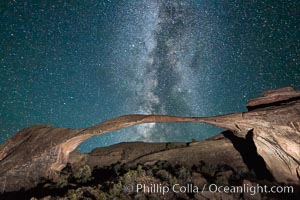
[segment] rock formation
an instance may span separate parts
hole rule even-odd
[[[0,192],[8,192],[31,188],[46,179],[55,181],[58,172],[62,170],[69,162],[73,162],[69,156],[80,143],[95,135],[103,134],[126,127],[144,123],[187,122],[197,122],[206,123],[227,129],[228,131],[204,141],[193,143],[184,148],[179,149],[166,148],[157,144],[139,145],[135,144],[130,148],[124,148],[125,144],[103,148],[92,152],[87,159],[90,165],[109,165],[118,162],[132,164],[142,163],[147,164],[160,159],[184,163],[191,165],[202,160],[210,164],[229,163],[235,168],[244,169],[252,169],[262,176],[272,176],[279,182],[299,184],[300,176],[300,91],[296,91],[290,87],[264,92],[262,97],[250,101],[247,105],[249,112],[244,112],[212,117],[186,117],[159,115],[128,115],[115,118],[85,129],[76,129],[57,128],[50,126],[39,125],[22,130],[0,146]],[[99,157],[98,161],[91,159],[95,154]]]

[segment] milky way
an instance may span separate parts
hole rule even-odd
[[[196,38],[194,37],[197,27],[192,27],[193,20],[196,20],[197,15],[189,15],[192,7],[183,2],[169,2],[165,1],[153,2],[146,1],[140,3],[138,9],[142,9],[144,13],[136,13],[137,19],[128,22],[129,26],[124,29],[138,39],[132,44],[132,48],[136,49],[130,56],[130,60],[138,62],[130,63],[134,70],[132,83],[129,87],[136,99],[132,102],[126,102],[130,110],[137,113],[148,114],[165,114],[169,113],[190,115],[195,114],[191,112],[194,104],[191,94],[197,92],[193,86],[197,84],[196,79],[196,75],[191,67],[191,63],[194,53]],[[179,128],[172,128],[167,125],[162,125],[159,129],[156,124],[147,124],[138,126],[136,131],[142,134],[141,140],[149,140],[159,132],[178,132]],[[136,30],[132,31],[131,28],[137,26],[141,31]],[[160,137],[160,141],[166,138]],[[134,8],[135,4],[130,7]]]
[[[21,129],[36,124],[49,124],[60,127],[80,128],[89,126],[120,115],[136,113],[147,114],[162,114],[192,116],[208,116],[217,115],[245,110],[245,105],[248,100],[261,94],[263,90],[291,85],[296,88],[300,89],[299,44],[299,18],[298,13],[299,3],[295,1],[281,2],[260,1],[251,3],[234,1],[217,2],[213,1],[141,0],[130,1],[93,0],[64,2],[7,1],[0,6],[0,89],[1,93],[0,122],[0,144]],[[141,125],[90,139],[79,147],[81,151],[89,151],[95,147],[108,145],[124,141],[190,141],[194,139],[203,139],[216,134],[222,130],[206,125],[186,123],[182,124],[151,124]]]
[[[128,92],[124,105],[125,112],[131,113],[154,114],[166,114],[196,116],[208,114],[209,102],[207,98],[201,97],[201,92],[203,94],[208,93],[211,87],[207,87],[203,80],[209,80],[209,74],[203,70],[198,70],[203,66],[199,66],[199,61],[197,58],[200,48],[196,46],[200,44],[208,48],[206,43],[210,41],[208,33],[213,25],[202,24],[198,22],[199,18],[206,21],[211,19],[207,19],[198,12],[195,4],[177,1],[138,1],[127,5],[121,9],[122,11],[118,18],[130,15],[125,22],[126,25],[121,25],[120,31],[116,45],[122,47],[115,50],[116,57],[120,57],[124,56],[125,60],[121,60],[117,65],[117,74],[124,71],[125,68],[127,72],[122,78],[126,82],[124,90]],[[154,141],[182,141],[184,136],[198,133],[202,139],[208,136],[207,131],[208,126],[202,126],[202,133],[199,134],[199,126],[191,125],[149,124],[145,124],[126,130],[127,133],[135,133],[128,136],[131,140]],[[207,49],[201,48],[201,51],[207,51]],[[198,79],[202,77],[202,82]]]

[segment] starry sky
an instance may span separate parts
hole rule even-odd
[[[245,104],[249,99],[259,96],[263,90],[287,86],[292,86],[300,90],[300,34],[299,30],[300,16],[300,2],[295,0],[279,1],[263,0],[259,1],[169,0],[80,0],[56,1],[2,0],[0,6],[0,144],[23,128],[38,124],[49,124],[59,127],[83,128],[120,115],[137,113],[146,114],[162,114],[192,116],[211,116],[241,111],[245,111]],[[152,124],[140,125],[93,138],[80,145],[79,150],[89,151],[96,147],[105,146],[124,141],[145,141],[152,142],[201,140],[216,134],[222,130],[207,125],[186,123],[176,124]]]

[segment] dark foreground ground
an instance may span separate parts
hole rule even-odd
[[[150,153],[152,148],[160,149],[154,153],[173,151],[181,152],[194,146],[197,146],[197,141],[193,143],[158,143],[154,144],[144,143],[122,143],[111,147],[101,148],[95,150],[89,154],[81,154],[78,152],[74,152],[71,157],[71,162],[61,172],[55,183],[44,180],[36,187],[30,190],[7,193],[3,194],[0,199],[19,199],[70,200],[89,199],[93,200],[116,199],[206,199],[242,199],[246,200],[273,199],[299,199],[299,186],[293,185],[293,192],[285,187],[290,185],[277,183],[268,172],[258,171],[254,168],[250,170],[246,167],[242,167],[230,166],[230,164],[211,164],[201,160],[191,165],[187,165],[171,161],[155,160],[142,164],[131,162],[131,164],[122,164],[119,162],[106,166],[101,166],[101,160],[107,162],[108,158],[116,158],[121,149],[122,154],[126,153],[125,149],[131,151],[129,147],[145,147],[139,151],[142,152],[147,148]],[[267,191],[256,192],[257,185],[267,187]],[[223,191],[224,186],[228,186],[231,191],[223,192],[216,192],[217,186]],[[275,193],[268,192],[272,186],[277,186],[279,191]],[[128,158],[135,155],[134,150]],[[106,153],[107,157],[99,156]],[[239,191],[242,187],[244,191]]]

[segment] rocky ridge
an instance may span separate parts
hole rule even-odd
[[[161,161],[168,163],[167,172],[171,174],[178,168],[182,167],[188,170],[191,178],[203,177],[203,171],[197,169],[205,163],[209,170],[215,172],[203,179],[207,182],[218,179],[209,177],[214,177],[219,168],[230,169],[231,175],[225,180],[229,181],[232,174],[240,176],[239,182],[248,181],[246,174],[254,174],[253,179],[258,180],[266,180],[278,184],[291,184],[299,187],[300,161],[300,92],[289,87],[264,92],[262,97],[249,101],[247,105],[249,112],[237,113],[212,117],[187,117],[156,115],[130,115],[118,117],[84,129],[75,130],[41,125],[24,129],[0,146],[0,193],[13,196],[23,189],[33,194],[34,189],[50,182],[55,185],[61,182],[64,170],[69,169],[72,173],[68,175],[68,180],[74,180],[74,174],[83,169],[90,169],[90,177],[95,180],[95,173],[101,174],[101,170],[120,168],[122,172],[118,172],[119,178],[112,176],[120,180],[130,170],[138,170],[137,166],[141,166],[142,170],[146,171],[153,168]],[[108,147],[95,149],[90,154],[82,154],[74,150],[79,144],[94,135],[101,134],[133,125],[151,122],[161,123],[172,122],[202,122],[218,126],[227,129],[223,133],[204,141],[196,141],[189,143],[122,143]],[[159,180],[155,170],[150,177]],[[65,187],[71,188],[69,181]]]

